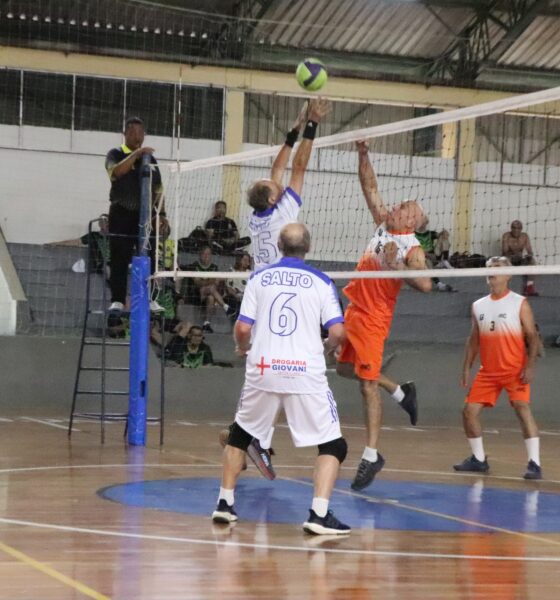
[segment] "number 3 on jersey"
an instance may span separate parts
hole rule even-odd
[[[281,336],[289,336],[296,330],[298,321],[297,313],[289,305],[290,301],[298,294],[293,293],[281,292],[274,300],[270,308],[269,321],[269,328],[272,333]]]
[[[258,234],[257,241],[257,250],[256,254],[261,261],[269,264],[276,259],[277,255],[277,248],[275,244],[271,241],[271,232],[267,231],[263,231]]]

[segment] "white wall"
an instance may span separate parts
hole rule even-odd
[[[77,238],[86,232],[88,221],[108,211],[109,180],[104,169],[105,154],[111,148],[121,144],[122,140],[119,134],[96,132],[72,132],[52,128],[0,126],[0,162],[2,173],[0,180],[0,225],[8,242],[32,243],[37,244],[53,241]],[[180,149],[181,155],[184,160],[219,155],[222,142],[209,140],[196,140],[182,139]],[[163,164],[174,157],[176,149],[170,139],[147,136],[146,143],[154,147],[158,158]]]

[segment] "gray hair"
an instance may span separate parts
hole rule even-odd
[[[512,266],[512,264],[508,257],[502,256],[495,256],[488,258],[485,264],[485,267]]]

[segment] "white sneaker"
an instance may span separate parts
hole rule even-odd
[[[162,312],[165,310],[157,301],[153,300],[151,300],[150,303],[150,312]]]
[[[124,311],[124,307],[123,303],[119,302],[112,302],[109,308],[109,312],[120,312]]]

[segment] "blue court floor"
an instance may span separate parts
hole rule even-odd
[[[403,531],[461,532],[497,532],[506,530],[520,532],[560,532],[560,495],[540,491],[534,487],[525,491],[492,488],[480,479],[469,485],[461,485],[408,481],[391,481],[377,480],[364,492],[355,492],[350,489],[348,480],[339,480],[331,499],[330,507],[340,519],[355,529],[381,529]],[[112,486],[99,490],[100,497],[129,506],[209,517],[216,505],[220,482],[216,477],[143,481]],[[244,478],[239,481],[235,494],[235,507],[240,519],[251,522],[264,522],[299,525],[306,518],[312,495],[312,485],[309,479],[277,478],[274,482],[256,478]]]

